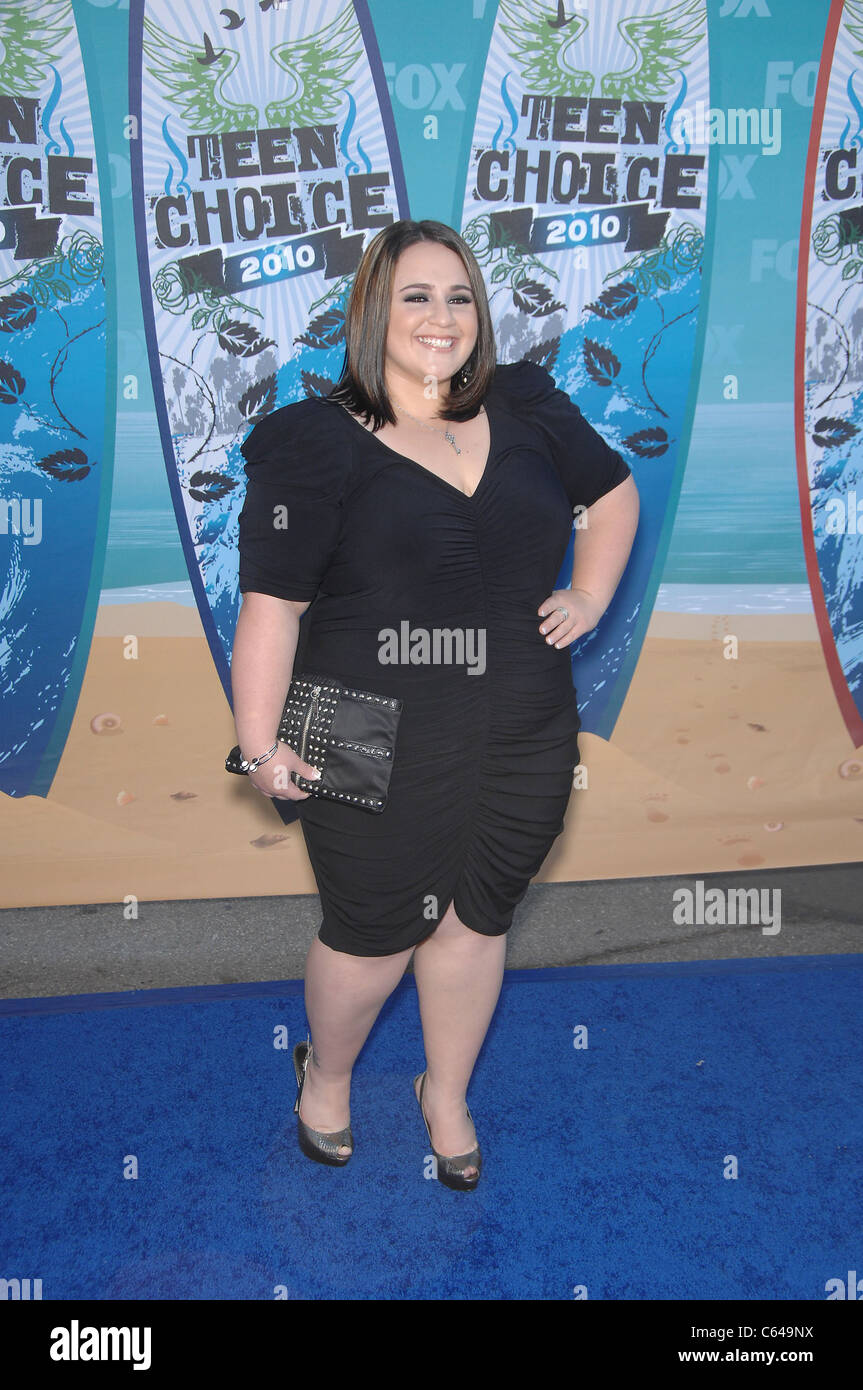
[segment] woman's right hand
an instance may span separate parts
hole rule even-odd
[[[285,799],[295,801],[307,799],[311,794],[298,788],[291,778],[291,773],[296,773],[310,780],[318,780],[319,774],[315,766],[302,760],[289,745],[280,740],[278,752],[258,768],[254,773],[248,774],[248,779],[259,792],[272,799]]]

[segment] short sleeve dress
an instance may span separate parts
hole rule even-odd
[[[626,462],[598,434],[543,367],[523,362],[498,365],[486,399],[491,447],[483,476],[471,497],[430,470],[395,451],[332,400],[315,396],[278,409],[254,427],[243,446],[248,484],[239,526],[240,589],[311,603],[301,621],[293,673],[308,669],[403,701],[387,804],[379,813],[313,796],[295,803],[322,903],[321,942],[358,957],[388,955],[413,947],[430,935],[451,902],[462,923],[482,935],[501,935],[563,826],[578,750],[579,721],[569,647],[554,649],[539,632],[538,608],[555,586],[571,535],[574,507],[591,505],[631,474]],[[287,507],[287,524],[274,525],[275,508]]]

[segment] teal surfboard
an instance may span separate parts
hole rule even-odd
[[[659,583],[684,469],[698,370],[699,316],[707,209],[709,74],[707,19],[705,0],[636,0],[626,5],[557,6],[538,0],[500,0],[475,121],[462,213],[462,233],[484,269],[501,361],[534,360],[546,367],[590,422],[630,465],[640,494],[641,518],[631,558],[611,605],[596,628],[571,649],[583,728],[609,738],[636,664]],[[558,582],[567,582],[572,562],[572,544]]]
[[[230,699],[230,653],[239,605],[237,535],[246,481],[239,447],[253,425],[274,409],[309,395],[328,393],[341,371],[344,351],[344,309],[351,281],[365,244],[383,225],[408,214],[384,73],[364,1],[332,0],[284,6],[261,4],[212,11],[162,0],[133,0],[130,15],[130,108],[141,124],[133,150],[133,188],[140,276],[151,371],[164,455],[179,530],[197,605],[219,675]]]
[[[0,142],[5,198],[0,206],[0,533],[5,583],[0,600],[0,666],[3,712],[0,724],[0,789],[12,796],[47,795],[68,733],[88,655],[102,573],[110,501],[114,390],[107,359],[105,258],[94,131],[80,42],[72,6],[64,0],[26,0],[0,6]]]
[[[860,385],[856,343],[863,302],[863,2],[834,0],[828,20],[814,108],[804,193],[803,240],[799,262],[795,397],[798,469],[803,535],[810,588],[824,654],[836,698],[855,749],[863,746],[863,390]]]

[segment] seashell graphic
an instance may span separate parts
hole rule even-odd
[[[775,832],[784,828],[784,822],[779,821],[764,822],[764,828],[766,831]]]
[[[171,798],[178,801],[182,801],[192,799],[196,799],[197,795],[198,794],[187,791],[180,791],[170,794]]]
[[[160,714],[152,719],[153,725],[166,725],[170,722],[165,714]]]
[[[128,804],[136,799],[130,792],[123,790],[117,794],[116,803],[119,806],[123,806]]]
[[[286,840],[288,836],[276,833],[263,834],[250,842],[254,846],[260,848],[267,848]]]
[[[860,777],[863,773],[863,758],[858,756],[847,759],[840,764],[837,770],[840,777],[847,779]]]
[[[762,778],[756,776],[752,776],[747,779],[747,788],[750,790],[754,790],[766,784]]]
[[[93,717],[90,722],[91,731],[98,735],[119,733],[123,731],[122,722],[119,716],[113,713],[104,713]]]

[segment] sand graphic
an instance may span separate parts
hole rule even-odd
[[[588,785],[573,790],[565,827],[534,881],[548,882],[733,871],[858,861],[863,857],[863,750],[854,751],[835,701],[812,616],[790,614],[717,616],[658,612],[653,617],[631,687],[610,743],[589,733],[579,738]],[[101,606],[80,700],[49,798],[0,796],[0,828],[5,846],[3,905],[16,906],[120,902],[131,893],[142,901],[313,893],[316,889],[298,822],[285,827],[270,803],[222,767],[235,738],[234,725],[194,608],[163,601]],[[723,656],[723,638],[730,633],[739,639],[736,661]],[[138,659],[125,658],[130,633],[138,637]]]

